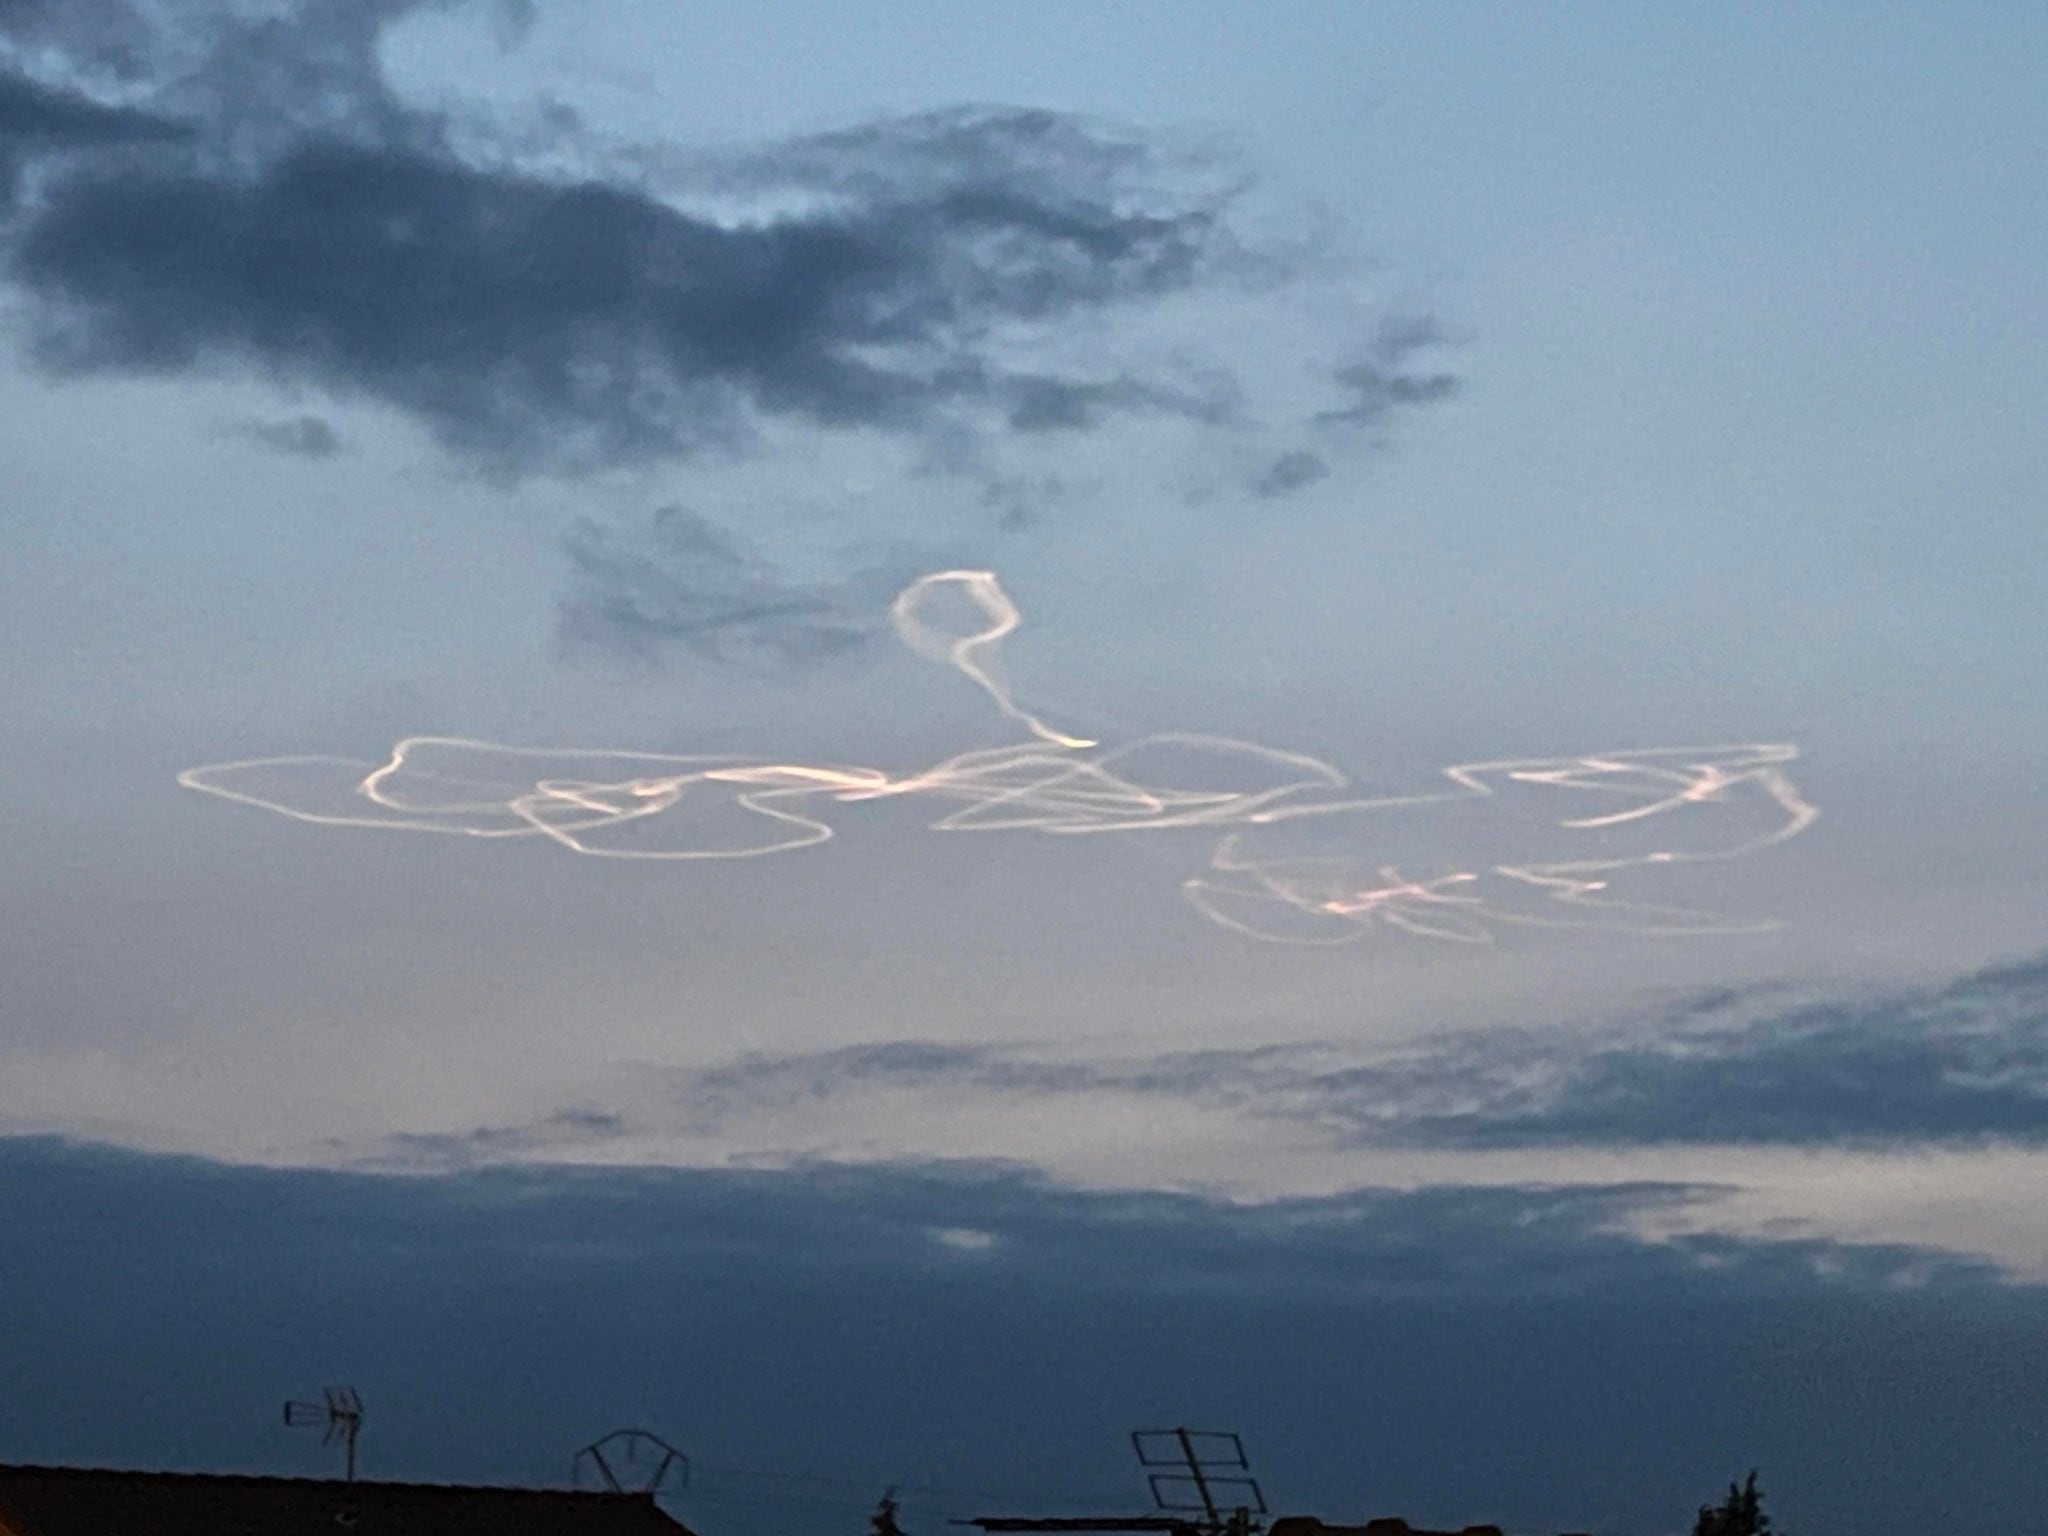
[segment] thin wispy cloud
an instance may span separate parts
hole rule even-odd
[[[819,1110],[843,1126],[863,1124],[864,1109],[909,1101],[1072,1101],[1084,1113],[1112,1113],[1117,1100],[1176,1102],[1198,1112],[1304,1125],[1333,1147],[1427,1148],[1453,1151],[1686,1145],[1888,1149],[1917,1146],[2048,1145],[2048,959],[1980,971],[1938,987],[1832,998],[1703,995],[1667,1013],[1593,1027],[1565,1022],[1439,1037],[1395,1054],[1361,1057],[1328,1041],[1118,1057],[1064,1055],[1030,1047],[903,1039],[786,1055],[754,1054],[695,1070],[669,1072],[622,1110],[611,1133],[712,1136]]]
[[[1279,456],[1254,483],[1255,493],[1265,498],[1284,496],[1329,477],[1331,467],[1321,456],[1306,450],[1295,450]]]
[[[476,1128],[462,1133],[401,1133],[388,1138],[378,1160],[393,1167],[448,1172],[546,1156],[550,1151],[588,1146],[617,1134],[623,1128],[620,1116],[587,1108],[558,1111],[530,1125]]]
[[[255,419],[237,423],[229,430],[233,433],[286,456],[315,460],[333,458],[347,451],[348,444],[330,421],[319,415],[303,414],[297,416],[273,420]]]
[[[2048,1145],[2048,960],[1989,969],[1933,989],[1805,1002],[1731,1024],[1704,1014],[1654,1031],[1548,1040],[1535,1033],[1475,1038],[1453,1055],[1323,1080],[1319,1113],[1344,1134],[1459,1147],[1696,1144],[1880,1146],[2001,1142]]]
[[[1412,317],[1384,322],[1361,357],[1334,370],[1333,377],[1348,397],[1345,405],[1318,413],[1318,423],[1363,426],[1376,425],[1400,409],[1448,399],[1458,391],[1460,380],[1450,372],[1415,372],[1414,358],[1446,344],[1450,339],[1435,319]]]
[[[789,578],[759,554],[691,509],[673,505],[659,510],[639,529],[580,520],[564,540],[572,575],[559,613],[562,640],[571,651],[595,650],[652,659],[676,647],[706,659],[801,666],[857,651],[883,631],[881,595],[893,585],[886,575],[807,583]]]

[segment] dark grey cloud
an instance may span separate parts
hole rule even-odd
[[[530,1158],[562,1147],[585,1147],[618,1136],[625,1128],[620,1115],[590,1109],[567,1109],[525,1125],[480,1127],[458,1133],[399,1133],[388,1138],[376,1163],[392,1168],[446,1172],[486,1166],[513,1158]]]
[[[799,1105],[875,1088],[940,1089],[961,1087],[1038,1096],[1115,1093],[1239,1103],[1301,1076],[1300,1051],[1289,1046],[1171,1053],[1138,1061],[1064,1060],[998,1046],[908,1040],[859,1044],[821,1052],[790,1055],[753,1054],[675,1077],[676,1102],[694,1124],[708,1128],[734,1112]]]
[[[133,108],[104,104],[78,92],[56,89],[21,76],[0,74],[0,143],[19,148],[53,147],[66,148],[183,139],[191,130],[167,118]]]
[[[141,0],[15,0],[0,9],[0,61],[47,75],[61,70],[97,88],[147,96],[154,108],[184,121],[216,165],[247,164],[306,132],[329,132],[362,139],[383,135],[438,136],[434,120],[406,108],[387,87],[378,55],[382,33],[391,23],[415,11],[458,7],[463,0],[272,0],[255,4],[164,6]]]
[[[173,371],[236,360],[401,406],[427,421],[448,447],[501,467],[607,463],[681,453],[744,436],[749,411],[818,426],[920,431],[953,411],[992,403],[1028,413],[1059,382],[1005,379],[974,333],[1003,319],[1039,318],[1179,284],[1203,241],[1204,220],[1090,217],[1079,229],[1055,210],[941,190],[923,203],[731,227],[692,217],[631,189],[486,174],[411,151],[325,144],[300,149],[246,182],[170,167],[59,179],[14,249],[11,275],[42,300],[36,356],[55,370]],[[1063,398],[1093,412],[1139,401],[1135,393],[1068,383]]]
[[[51,88],[24,77],[0,72],[0,218],[5,218],[18,198],[23,170],[30,161],[82,150],[101,150],[119,146],[171,142],[185,137],[188,129],[164,117],[127,107],[104,104],[78,92]]]
[[[708,659],[799,666],[854,652],[870,641],[899,573],[878,568],[856,577],[816,583],[793,582],[741,541],[685,507],[671,506],[658,510],[644,527],[624,528],[583,520],[564,541],[572,573],[560,616],[562,638],[571,650],[594,649],[650,658],[677,647]]]
[[[1804,1002],[1727,1023],[1716,1000],[1651,1032],[1548,1038],[1537,1032],[1474,1039],[1431,1059],[1327,1077],[1318,1084],[1321,1117],[1361,1138],[1383,1133],[1408,1142],[1469,1147],[1723,1143],[1799,1145],[1882,1145],[2003,1142],[2048,1145],[2048,957],[2023,964],[1986,969],[1943,986],[1871,996]]]
[[[853,1095],[878,1087],[1049,1096],[1131,1095],[1306,1123],[1339,1144],[1423,1146],[1462,1149],[1700,1144],[1871,1146],[2006,1143],[2048,1146],[2048,957],[1992,968],[1932,988],[1798,1002],[1706,993],[1666,1015],[1598,1028],[1567,1025],[1444,1036],[1383,1059],[1332,1063],[1344,1054],[1328,1042],[1180,1053],[1137,1059],[1063,1059],[1019,1048],[908,1041],[862,1045],[795,1057],[754,1056],[680,1076],[673,1084],[673,1113],[689,1126],[707,1130],[740,1113]]]
[[[124,84],[145,79],[158,59],[159,31],[132,0],[0,0],[0,60],[12,64],[28,53],[53,52],[67,59],[79,73]]]
[[[1513,1529],[1675,1529],[1732,1474],[1757,1463],[1786,1528],[1902,1536],[1933,1528],[2022,1530],[2048,1496],[2048,1390],[2034,1365],[2048,1336],[2042,1291],[1996,1284],[1980,1267],[1926,1251],[1761,1239],[1642,1240],[1628,1224],[1706,1192],[1665,1187],[1388,1190],[1246,1208],[1179,1195],[1082,1193],[1001,1168],[565,1169],[390,1177],[233,1167],[34,1141],[0,1141],[0,1229],[32,1239],[0,1244],[0,1356],[9,1362],[0,1433],[11,1459],[325,1472],[329,1453],[275,1427],[276,1401],[329,1380],[353,1381],[372,1408],[363,1454],[373,1476],[554,1481],[575,1447],[622,1423],[644,1423],[676,1440],[696,1462],[679,1514],[715,1536],[803,1536],[858,1527],[883,1483],[909,1484],[910,1529],[936,1531],[963,1514],[1128,1508],[1144,1499],[1122,1435],[1135,1425],[1197,1421],[1241,1429],[1278,1508],[1353,1519],[1396,1512],[1440,1527],[1491,1518]],[[943,1241],[944,1232],[988,1234],[981,1247]]]
[[[1451,339],[1437,321],[1427,316],[1408,316],[1384,322],[1362,357],[1333,371],[1332,379],[1348,398],[1344,405],[1318,413],[1318,423],[1370,428],[1401,409],[1446,400],[1458,391],[1460,380],[1449,372],[1415,372],[1411,365],[1416,354],[1445,346]]]
[[[0,274],[22,294],[28,355],[52,376],[240,372],[397,408],[423,423],[443,448],[489,475],[578,474],[707,454],[723,463],[771,448],[780,431],[877,433],[913,445],[912,463],[980,489],[965,503],[1010,531],[1039,520],[1044,456],[1121,422],[1178,421],[1264,443],[1276,431],[1320,430],[1319,451],[1280,455],[1252,488],[1277,497],[1325,473],[1334,435],[1450,393],[1450,378],[1411,365],[1445,337],[1430,320],[1386,324],[1333,380],[1349,403],[1309,420],[1268,421],[1215,347],[1123,344],[1117,327],[1176,295],[1295,282],[1304,268],[1245,235],[1245,176],[1216,153],[1040,108],[954,107],[736,150],[615,152],[562,113],[520,132],[421,110],[397,96],[381,67],[386,30],[435,0],[284,0],[258,7],[160,8],[122,0],[17,3],[0,16],[0,202],[19,208],[0,230]],[[841,606],[867,583],[790,584],[701,521],[692,539],[584,524],[573,533],[561,630],[574,648],[792,661],[858,649],[874,619]],[[338,446],[320,426],[253,429],[279,450],[318,457]],[[7,72],[30,58],[123,106]],[[530,6],[503,3],[492,13],[508,46],[531,19]]]
[[[237,424],[233,430],[238,434],[283,454],[312,459],[332,458],[345,451],[347,444],[331,423],[321,415],[303,414],[298,416],[274,420],[252,420]]]
[[[1019,432],[1036,433],[1090,430],[1114,414],[1162,413],[1216,425],[1231,420],[1237,407],[1234,388],[1227,379],[1212,379],[1206,392],[1194,387],[1149,383],[1127,376],[1101,381],[1078,381],[1034,374],[1021,374],[1004,381],[1008,425]]]
[[[1075,487],[1059,474],[1033,475],[999,474],[986,477],[979,496],[980,504],[994,515],[996,526],[1003,531],[1018,532],[1037,526],[1049,508],[1064,504],[1074,495]]]
[[[1966,1256],[1903,1245],[1704,1233],[1652,1241],[1630,1231],[1637,1220],[1713,1201],[1713,1187],[1653,1183],[1571,1186],[1441,1186],[1410,1190],[1375,1189],[1249,1205],[1178,1193],[1078,1191],[1016,1167],[978,1163],[877,1164],[711,1169],[532,1166],[444,1174],[284,1173],[123,1154],[39,1138],[0,1140],[8,1214],[29,1223],[13,1230],[47,1230],[59,1202],[46,1184],[107,1182],[171,1192],[185,1186],[189,1211],[265,1189],[305,1195],[269,1209],[284,1245],[368,1279],[382,1254],[461,1250],[576,1273],[597,1261],[661,1263],[693,1244],[713,1267],[772,1262],[794,1275],[956,1273],[952,1256],[931,1234],[967,1230],[990,1234],[989,1263],[1014,1283],[1047,1289],[1357,1301],[1480,1296],[1525,1298],[1600,1290],[1729,1293],[1757,1297],[1833,1288],[1882,1292],[1908,1283],[1963,1290],[2005,1287],[1992,1265]],[[179,1226],[166,1209],[136,1237],[175,1238]],[[356,1233],[344,1240],[320,1207]]]
[[[1217,206],[1126,209],[1019,162],[1046,153],[1039,114],[956,113],[939,134],[960,152],[885,196],[732,224],[691,215],[636,185],[557,181],[464,163],[443,150],[435,125],[404,114],[373,72],[378,10],[319,7],[219,32],[196,67],[163,89],[187,111],[200,144],[149,162],[75,168],[54,178],[17,239],[9,274],[41,302],[35,355],[55,370],[179,371],[209,364],[250,364],[419,414],[451,448],[504,468],[595,464],[686,453],[742,434],[749,415],[909,433],[982,413],[1029,428],[1085,425],[1120,410],[1216,410],[1160,382],[1008,372],[997,360],[989,332],[1008,324],[1046,324],[1190,286],[1219,242]],[[266,108],[276,101],[322,102],[324,115],[281,136]],[[934,125],[916,121],[897,128],[909,154],[930,149]],[[860,146],[869,155],[891,136],[881,129]]]
[[[1253,490],[1261,497],[1270,498],[1284,496],[1326,478],[1330,472],[1330,465],[1319,454],[1306,450],[1294,450],[1279,456],[1254,483]]]
[[[1231,217],[1238,186],[1213,171],[1198,176],[1155,147],[1056,112],[958,108],[692,162],[685,187],[656,191],[657,177],[604,168],[581,180],[525,173],[509,152],[458,156],[452,125],[397,100],[377,63],[380,30],[418,4],[305,0],[266,12],[197,12],[174,31],[121,8],[121,75],[153,84],[149,104],[191,128],[186,146],[52,170],[7,254],[7,276],[35,299],[34,357],[56,373],[246,367],[400,407],[422,419],[448,448],[496,470],[577,469],[740,446],[761,422],[921,435],[1088,432],[1119,416],[1172,414],[1212,424],[1240,409],[1229,369],[1213,365],[1187,376],[1119,365],[1111,355],[1058,372],[1011,356],[1014,335],[1093,336],[1095,317],[1240,274],[1249,265]],[[1400,373],[1405,355],[1436,336],[1393,330],[1372,344],[1373,380],[1340,379],[1361,402],[1329,416],[1361,419],[1439,396],[1441,379]],[[692,192],[765,198],[775,209],[744,220],[687,211]],[[104,64],[78,30],[66,34],[82,72]],[[56,25],[36,8],[16,28]]]

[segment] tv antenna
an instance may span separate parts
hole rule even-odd
[[[1119,1533],[1134,1536],[1257,1536],[1264,1526],[1254,1517],[1269,1512],[1258,1483],[1248,1475],[1248,1461],[1237,1433],[1177,1429],[1133,1431],[1131,1439],[1141,1467],[1146,1468],[1155,1507],[1155,1514],[1047,1517],[985,1516],[950,1521],[953,1525],[977,1527],[989,1536],[1011,1533]],[[1229,1500],[1229,1514],[1219,1505],[1219,1498]]]
[[[365,1411],[361,1397],[354,1388],[346,1386],[330,1386],[324,1388],[324,1402],[286,1401],[283,1411],[283,1421],[287,1427],[323,1427],[323,1445],[341,1444],[344,1448],[346,1481],[355,1481],[357,1464],[357,1444]]]
[[[1131,1443],[1141,1466],[1148,1469],[1148,1481],[1156,1507],[1162,1512],[1200,1513],[1204,1530],[1246,1536],[1255,1528],[1251,1516],[1268,1513],[1258,1481],[1249,1476],[1249,1463],[1240,1436],[1234,1432],[1194,1430],[1178,1427],[1166,1430],[1134,1430]],[[1227,1519],[1218,1504],[1221,1498],[1232,1511]]]
[[[621,1428],[578,1450],[572,1462],[573,1481],[578,1489],[590,1486],[611,1492],[651,1496],[680,1493],[688,1484],[690,1467],[689,1458],[664,1440],[645,1430]]]

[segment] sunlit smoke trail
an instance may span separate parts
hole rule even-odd
[[[1007,685],[994,665],[993,649],[1021,623],[1021,615],[992,572],[953,570],[926,574],[907,586],[891,604],[891,620],[899,637],[918,654],[956,667],[988,693],[1004,713],[1025,726],[1036,737],[1057,747],[1085,750],[1097,743],[1053,730],[1012,702]],[[950,588],[958,589],[988,620],[985,628],[950,641],[924,619],[921,611],[932,597]],[[988,662],[981,660],[984,651],[990,653]]]
[[[931,824],[936,830],[1065,834],[1225,829],[1203,872],[1183,883],[1188,903],[1214,923],[1261,940],[1313,944],[1349,943],[1375,928],[1463,943],[1491,942],[1502,927],[1597,927],[1658,934],[1748,933],[1773,925],[1618,897],[1616,882],[1652,869],[1736,858],[1795,837],[1817,817],[1785,770],[1798,750],[1778,744],[1632,750],[1564,759],[1507,759],[1449,766],[1436,787],[1403,795],[1357,796],[1340,770],[1314,757],[1227,738],[1167,732],[1108,748],[1053,728],[1014,703],[994,656],[1021,616],[991,572],[946,570],[921,577],[895,598],[890,617],[907,646],[964,674],[1030,735],[1030,741],[963,752],[921,771],[603,750],[523,748],[439,735],[403,738],[379,765],[315,756],[255,759],[190,769],[177,776],[183,786],[320,825],[385,828],[485,838],[544,837],[573,852],[603,859],[731,860],[787,852],[831,839],[830,806],[917,796],[951,807]],[[1578,801],[1585,812],[1543,821],[1573,846],[1569,857],[1492,860],[1415,872],[1334,852],[1335,832],[1354,816],[1527,795]],[[1690,838],[1617,851],[1608,842],[1688,817]],[[1310,853],[1259,852],[1253,839],[1330,828]],[[965,600],[978,626],[952,634],[936,610],[948,599]]]

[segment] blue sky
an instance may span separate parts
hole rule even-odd
[[[38,1386],[0,1418],[0,1458],[296,1467],[243,1405],[353,1371],[377,1402],[394,1474],[541,1478],[594,1418],[653,1416],[735,1467],[839,1435],[838,1471],[1033,1496],[1047,1467],[1098,1457],[1065,1491],[1119,1500],[1124,1420],[1221,1415],[1274,1454],[1276,1491],[1330,1514],[1660,1531],[1754,1463],[1794,1531],[2021,1525],[2041,1496],[2031,1388],[1977,1368],[2039,1348],[2048,1264],[2040,623],[2047,332],[2034,9],[1375,6],[603,6],[19,1],[0,7],[0,452],[8,517],[0,580],[0,760],[14,789],[0,907],[0,1193],[34,1242],[0,1270]],[[239,1313],[223,1244],[265,1277],[338,1264],[333,1292],[262,1313],[177,1437],[115,1403],[164,1401]],[[493,1332],[586,1313],[516,1368],[462,1433],[440,1428]],[[1328,1426],[1369,1417],[1375,1371],[1444,1374],[1370,1470]],[[1581,1405],[1479,1474],[1443,1446],[1514,1443],[1527,1398],[1481,1401],[1492,1361]],[[125,1284],[124,1265],[176,1274],[189,1321],[124,1332]],[[1969,1493],[1875,1469],[1936,1422]],[[935,1393],[829,1413],[897,1351]],[[681,1272],[689,1300],[636,1361],[605,1313],[662,1306]],[[1249,1386],[1224,1398],[1160,1317],[1199,1303],[1202,1346]],[[974,1390],[1052,1336],[1063,1343],[1009,1408]],[[713,1330],[723,1416],[677,1382]],[[796,829],[805,846],[742,860],[575,856],[762,847]],[[892,624],[891,599],[931,571],[991,571],[999,589],[946,579]],[[336,816],[517,832],[498,839],[307,823]],[[374,803],[354,786],[411,737],[428,741]],[[875,1342],[814,1349],[847,1325],[842,1252]],[[701,1490],[705,1536],[762,1517]],[[449,1297],[525,1276],[454,1328]],[[1001,645],[950,651],[1000,610],[1016,604]],[[1317,1374],[1326,1420],[1289,1397],[1293,1372]],[[166,1212],[132,1250],[114,1211]]]

